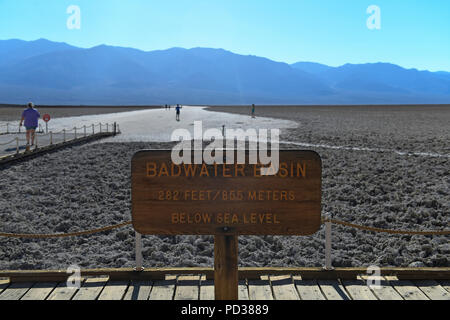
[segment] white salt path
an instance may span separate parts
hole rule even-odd
[[[158,109],[111,114],[99,116],[98,121],[102,120],[110,123],[115,121],[120,124],[121,134],[113,138],[101,140],[101,142],[145,142],[149,141],[158,142],[167,142],[171,141],[172,132],[177,129],[188,129],[193,137],[194,121],[202,121],[203,132],[211,128],[222,130],[222,126],[225,125],[225,130],[230,129],[241,129],[246,130],[251,128],[256,130],[263,129],[278,129],[295,128],[298,124],[293,121],[260,117],[251,118],[253,117],[243,115],[209,111],[204,107],[193,107],[189,106],[181,109],[180,121],[176,121],[174,107],[169,110],[164,109]]]

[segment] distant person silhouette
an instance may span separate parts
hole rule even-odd
[[[179,105],[178,103],[175,109],[176,109],[176,120],[179,121],[180,121],[180,111],[181,107]]]
[[[252,118],[255,118],[255,106],[256,105],[252,104]]]
[[[23,110],[22,117],[20,122],[20,126],[22,126],[24,121],[24,124],[26,128],[26,139],[27,141],[26,150],[29,150],[30,144],[30,137],[31,139],[31,145],[34,145],[35,135],[35,131],[38,126],[38,119],[40,118],[40,114],[34,107],[34,103],[30,102],[29,101],[27,109]]]

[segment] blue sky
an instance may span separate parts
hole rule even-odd
[[[390,62],[409,68],[450,71],[450,1],[436,0],[282,0],[173,0],[169,1],[137,0],[0,0],[0,39],[18,38],[25,40],[34,40],[40,38],[63,42],[82,47],[90,47],[103,44],[132,47],[148,51],[173,47],[204,47],[221,48],[241,54],[251,54],[289,63],[300,61],[311,61],[336,66],[347,63]],[[66,11],[69,5],[78,5],[81,11],[81,29],[68,30],[66,22],[70,15]],[[381,30],[369,30],[366,23],[370,15],[366,11],[370,5],[379,6],[381,14]]]

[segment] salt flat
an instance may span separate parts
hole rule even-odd
[[[204,130],[211,128],[216,128],[221,130],[224,124],[226,129],[269,129],[276,128],[280,129],[289,128],[294,128],[298,125],[294,121],[264,117],[258,117],[252,118],[251,115],[242,115],[223,112],[213,112],[206,110],[206,107],[184,106],[181,110],[180,122],[175,120],[175,108],[167,109],[166,108],[125,112],[96,115],[88,115],[73,117],[68,117],[52,119],[49,123],[49,130],[55,131],[59,131],[65,128],[82,127],[86,125],[89,129],[92,124],[105,123],[111,124],[115,122],[119,124],[122,134],[113,138],[103,140],[100,142],[144,142],[148,141],[161,142],[168,142],[173,131],[182,128],[187,129],[193,132],[194,121],[202,121]],[[41,124],[45,129],[45,123]],[[102,130],[106,130],[105,125]]]

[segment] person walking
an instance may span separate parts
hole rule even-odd
[[[26,150],[29,150],[30,144],[30,137],[31,139],[31,145],[34,145],[35,135],[35,131],[38,126],[38,119],[40,118],[40,114],[37,109],[34,108],[34,104],[31,102],[29,102],[27,108],[23,111],[22,116],[20,123],[20,126],[25,125],[26,131],[26,137],[27,143]]]
[[[252,118],[255,118],[255,106],[256,105],[252,104]]]
[[[179,104],[178,103],[175,109],[176,109],[176,120],[179,121],[180,121],[180,110],[181,108]]]

